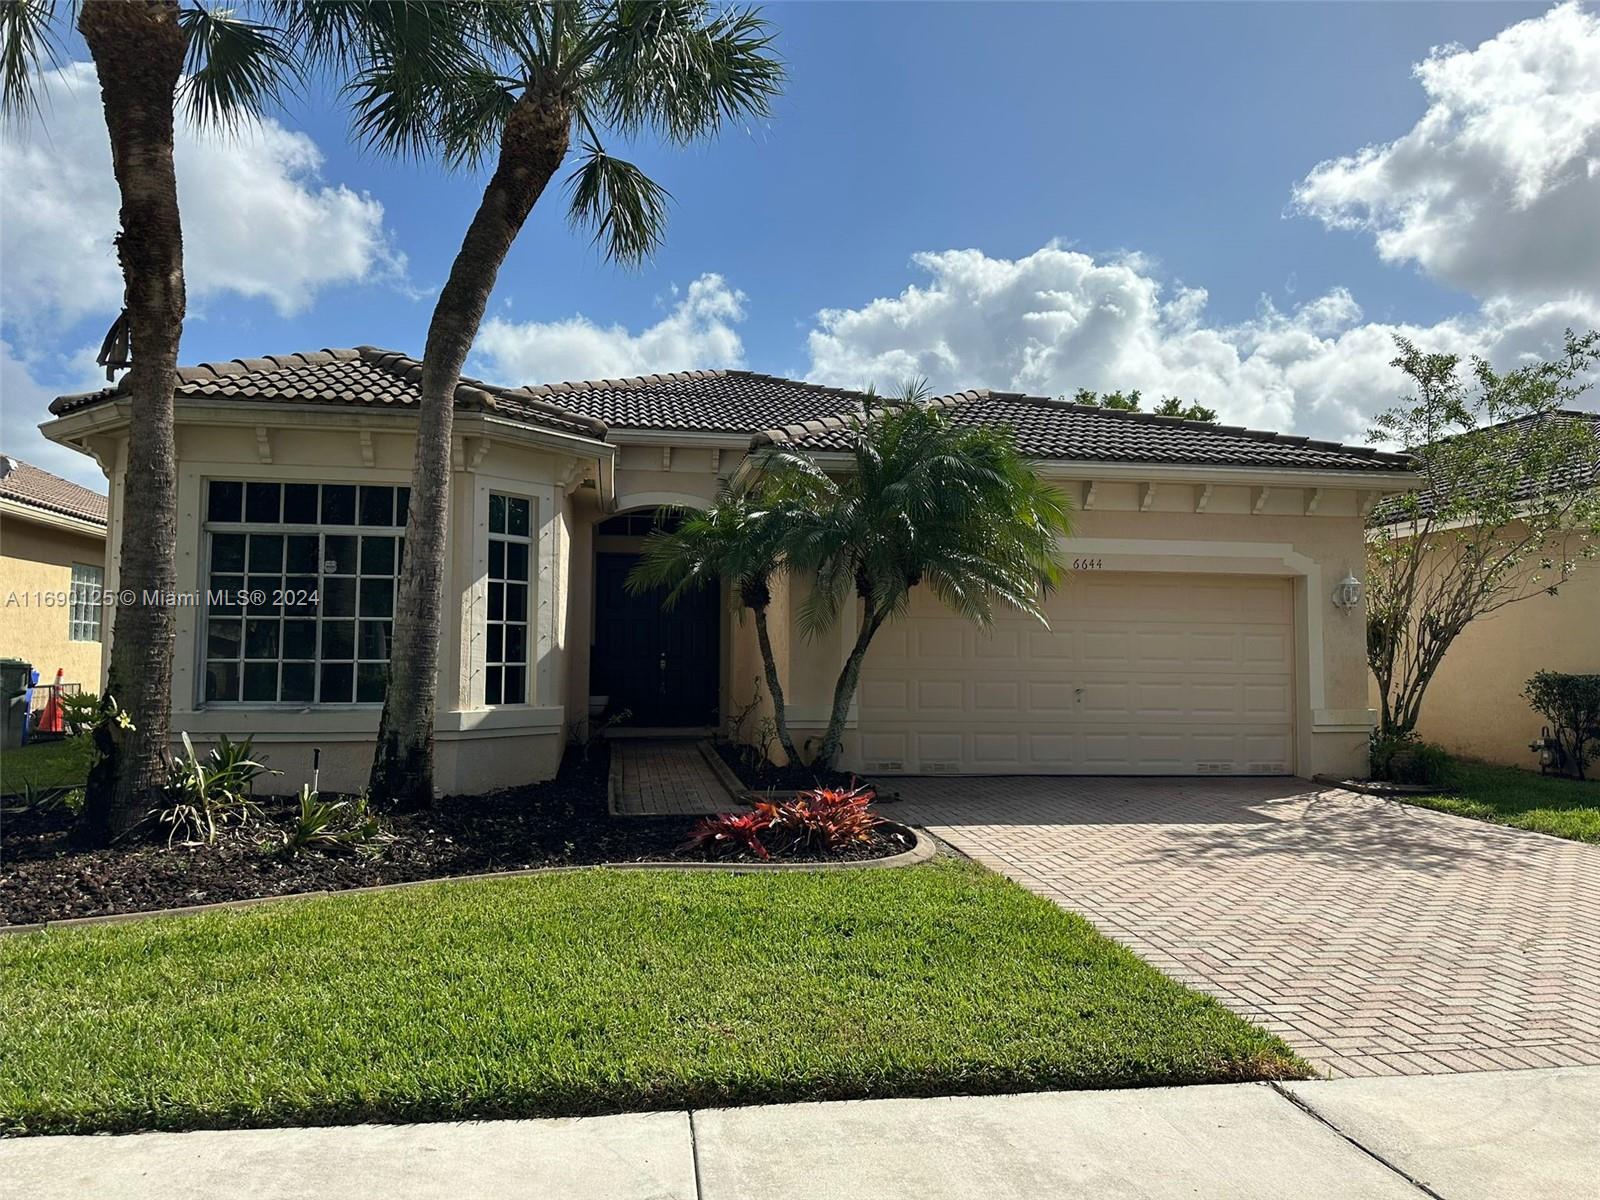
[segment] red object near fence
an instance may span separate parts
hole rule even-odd
[[[64,669],[58,668],[54,684],[50,688],[50,695],[38,719],[37,730],[43,733],[63,734],[65,730],[64,711],[61,703]]]

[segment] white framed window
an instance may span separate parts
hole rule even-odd
[[[71,569],[69,641],[99,642],[101,638],[101,595],[103,588],[103,568],[91,564],[73,563]]]
[[[485,703],[492,706],[527,703],[530,569],[532,551],[531,502],[526,498],[493,493],[489,495],[488,588],[485,670]]]
[[[208,570],[202,652],[205,704],[381,704],[386,688],[397,580],[403,559],[409,488],[390,485],[291,483],[215,480],[208,483],[205,529]]]

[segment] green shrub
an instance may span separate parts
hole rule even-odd
[[[1546,718],[1564,757],[1558,766],[1584,780],[1586,763],[1600,756],[1600,674],[1567,674],[1550,671],[1540,671],[1527,681],[1523,693],[1529,704]]]
[[[1423,741],[1413,733],[1383,736],[1374,731],[1369,744],[1369,770],[1371,778],[1394,783],[1417,785],[1445,784],[1450,778],[1450,756],[1443,748]]]
[[[98,694],[91,692],[82,692],[75,694],[62,694],[61,704],[66,725],[69,733],[76,735],[88,734],[98,720],[100,701]]]
[[[295,822],[284,835],[285,849],[290,855],[309,850],[329,852],[354,851],[369,854],[381,854],[394,839],[393,835],[384,831],[377,816],[371,811],[368,796],[364,792],[350,800],[324,800],[307,785],[302,785]]]
[[[231,827],[242,827],[260,812],[253,798],[254,780],[265,774],[279,774],[254,759],[252,739],[234,742],[222,734],[203,760],[199,757],[186,730],[181,735],[185,754],[176,761],[168,787],[170,806],[154,815],[169,829],[168,844],[214,844],[219,834]]]

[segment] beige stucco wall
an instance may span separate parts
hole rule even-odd
[[[548,779],[556,773],[566,740],[567,670],[571,609],[564,596],[571,548],[569,495],[594,468],[583,453],[524,439],[514,430],[458,418],[450,510],[451,529],[445,583],[447,618],[437,677],[436,786],[441,793],[474,793]],[[196,597],[206,588],[204,521],[206,486],[210,479],[408,485],[415,446],[404,414],[272,408],[256,418],[180,413],[178,433],[178,591]],[[364,786],[373,755],[380,705],[208,704],[201,698],[204,608],[193,601],[178,607],[173,687],[172,733],[188,732],[200,747],[219,734],[252,736],[269,765],[282,772],[264,790],[292,793],[311,778],[313,750],[321,750],[321,786],[328,791],[352,791]],[[529,497],[536,536],[531,559],[529,695],[527,704],[489,707],[484,703],[484,615],[487,593],[487,516],[490,491]],[[111,474],[113,546],[119,536],[124,439],[114,427],[90,440]],[[107,566],[108,587],[116,587],[116,555]]]
[[[1600,561],[1586,561],[1555,596],[1539,593],[1472,622],[1452,644],[1424,696],[1418,728],[1419,736],[1463,756],[1528,768],[1537,766],[1537,756],[1528,748],[1546,720],[1529,706],[1520,693],[1527,679],[1542,668],[1570,673],[1600,673]],[[1372,705],[1378,706],[1376,681],[1371,679]]]
[[[86,691],[99,691],[103,642],[70,640],[70,605],[61,601],[69,597],[73,563],[105,567],[105,538],[30,519],[11,511],[0,513],[0,657],[22,659],[32,663],[44,683],[52,682],[58,668],[65,670],[64,681],[78,683]]]

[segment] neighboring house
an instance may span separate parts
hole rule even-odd
[[[1560,585],[1556,595],[1536,594],[1471,622],[1449,648],[1423,698],[1417,732],[1424,739],[1460,755],[1528,768],[1538,766],[1537,752],[1529,749],[1546,722],[1521,695],[1525,682],[1539,669],[1573,673],[1600,673],[1600,557],[1580,562],[1574,575]],[[1600,414],[1568,409],[1560,416],[1592,423],[1600,437]],[[1600,487],[1600,470],[1593,464],[1580,465],[1591,485]],[[1371,704],[1379,705],[1376,680],[1371,681]]]
[[[107,497],[11,457],[0,483],[0,657],[30,661],[45,683],[53,682],[57,669],[64,670],[64,680],[93,693],[100,688],[102,655],[102,611],[98,602],[106,561]]]
[[[1013,616],[982,632],[919,596],[909,617],[882,630],[868,659],[842,763],[876,773],[1350,774],[1363,764],[1369,726],[1362,609],[1335,603],[1342,579],[1363,569],[1363,518],[1382,495],[1416,486],[1407,459],[1367,449],[989,391],[942,398],[956,421],[1004,423],[1080,507],[1069,579],[1050,600],[1051,628]],[[437,781],[449,793],[549,778],[592,696],[632,711],[631,727],[719,728],[749,699],[760,671],[752,626],[718,595],[666,609],[622,585],[659,508],[704,505],[753,448],[787,439],[834,463],[864,394],[739,371],[701,371],[516,389],[464,380],[456,394],[447,628],[438,671]],[[179,610],[173,727],[200,736],[252,733],[296,788],[320,746],[324,785],[346,789],[364,782],[379,714],[413,447],[420,364],[398,353],[362,347],[186,367],[177,392],[179,586],[201,598]],[[796,631],[792,598],[780,583],[771,619],[797,737],[819,735],[851,628],[809,644]],[[55,401],[47,436],[95,455],[110,471],[112,528],[119,524],[129,400],[111,389]]]

